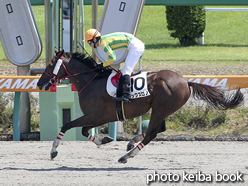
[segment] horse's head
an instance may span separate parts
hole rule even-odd
[[[85,74],[84,77],[80,76],[80,78],[84,78],[87,80],[86,81],[91,78],[93,74],[99,73],[98,78],[105,77],[107,77],[112,71],[112,69],[108,67],[101,69],[100,70],[95,67],[97,67],[97,63],[90,57],[86,57],[86,55],[81,53],[76,52],[74,53],[69,52],[69,53],[64,52],[64,50],[60,52],[55,48],[55,52],[56,56],[54,56],[40,78],[37,84],[40,90],[48,90],[52,85],[56,83],[57,80],[67,77],[76,77],[76,76],[81,74]]]
[[[44,89],[46,92],[55,82],[56,84],[56,79],[60,77],[61,76],[63,76],[61,71],[59,70],[63,61],[63,58],[64,50],[63,50],[60,52],[59,53],[57,49],[55,49],[56,56],[54,56],[48,65],[45,69],[37,84],[37,85],[41,91],[42,90]]]

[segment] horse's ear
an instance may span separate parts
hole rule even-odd
[[[57,56],[59,59],[62,55],[63,57],[64,51],[64,50],[62,50]]]
[[[56,55],[58,52],[58,50],[55,46],[54,51]]]

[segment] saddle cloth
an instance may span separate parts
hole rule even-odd
[[[150,94],[147,87],[147,72],[143,72],[139,74],[134,76],[129,77],[131,82],[130,87],[131,85],[130,92],[130,99],[134,99],[144,97],[151,95]],[[108,77],[106,89],[108,93],[111,97],[115,97],[116,95],[117,83],[117,79],[121,78],[120,77],[120,73],[113,73]]]

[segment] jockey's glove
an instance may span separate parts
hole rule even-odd
[[[98,70],[104,69],[103,68],[103,63],[101,63],[97,65],[96,68]]]

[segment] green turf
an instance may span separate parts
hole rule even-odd
[[[248,17],[248,12],[206,12],[206,27],[204,39],[206,43],[202,46],[186,47],[180,47],[178,39],[172,39],[166,27],[165,10],[165,6],[146,6],[144,9],[141,20],[137,35],[143,41],[146,43],[146,49],[143,60],[144,62],[159,61],[191,62],[192,61],[229,61],[233,62],[242,61],[247,61],[248,57],[247,42],[248,33],[246,33]]]
[[[146,49],[143,58],[143,64],[149,63],[164,62],[186,62],[188,63],[198,61],[221,62],[225,61],[234,63],[242,61],[247,63],[248,59],[247,41],[248,35],[247,29],[248,21],[248,12],[207,12],[206,17],[205,44],[202,46],[196,46],[184,48],[185,47],[180,47],[178,39],[171,38],[166,26],[167,27],[165,11],[165,6],[145,6],[143,11],[138,30],[137,35],[146,45]],[[39,61],[45,61],[45,13],[44,6],[32,6],[35,17],[43,44],[43,51]],[[84,12],[85,31],[91,27],[91,6],[88,5],[84,7]],[[3,62],[7,61],[1,46],[0,49],[0,61]],[[100,18],[103,6],[99,6],[99,21]],[[91,49],[87,46],[87,50],[91,53]]]

